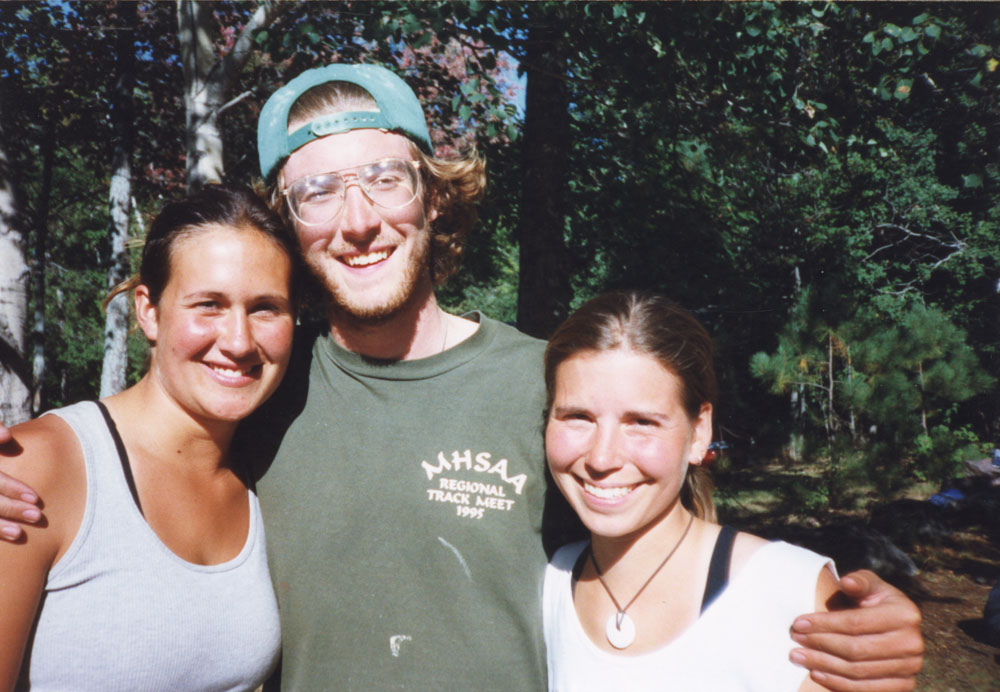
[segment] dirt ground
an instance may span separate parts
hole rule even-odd
[[[982,612],[989,590],[1000,573],[998,558],[1000,547],[990,544],[988,538],[975,531],[955,533],[946,545],[934,548],[918,547],[917,556],[921,571],[916,577],[915,589],[910,590],[910,595],[919,605],[924,618],[923,628],[926,650],[924,670],[919,679],[918,689],[928,692],[1000,692],[1000,649],[986,643],[982,627]]]
[[[1000,529],[992,513],[978,516],[974,513],[951,523],[946,534],[927,541],[916,540],[906,551],[918,571],[912,577],[894,580],[921,608],[926,650],[924,668],[918,679],[917,689],[923,692],[1000,692],[1000,649],[987,643],[983,627],[982,615],[988,592],[1000,575]],[[795,479],[801,482],[801,473],[775,463],[762,468],[727,471],[715,474],[720,490],[720,516],[723,521],[760,535],[801,543],[829,555],[837,552],[796,540],[796,536],[837,524],[865,524],[878,502],[863,503],[853,509],[801,512],[787,490]],[[934,489],[912,488],[905,494],[912,507],[922,505]]]

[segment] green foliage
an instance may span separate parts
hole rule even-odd
[[[815,318],[814,292],[806,290],[794,308],[774,353],[757,352],[751,359],[751,372],[775,394],[796,393],[801,407],[797,428],[814,436],[825,434],[826,442],[818,445],[819,455],[842,455],[845,437],[865,459],[869,478],[883,491],[895,487],[908,469],[924,478],[942,480],[949,479],[975,439],[966,426],[954,427],[959,404],[979,394],[991,391],[996,380],[983,370],[964,333],[941,311],[918,302],[899,303],[892,312],[883,312],[869,305],[860,308],[842,322],[832,325]],[[835,471],[829,483],[834,483],[840,472]]]
[[[928,480],[943,483],[961,475],[964,461],[982,456],[983,446],[977,435],[967,425],[953,431],[944,425],[936,425],[927,432],[917,436],[914,446],[915,461],[913,474],[920,480]]]
[[[519,251],[515,238],[524,165],[516,98],[533,20],[545,19],[565,49],[571,144],[563,179],[563,238],[572,258],[572,307],[608,287],[661,290],[696,312],[716,339],[721,382],[719,425],[757,443],[763,454],[793,445],[816,470],[800,497],[809,506],[846,501],[861,472],[888,488],[909,472],[942,479],[972,439],[998,440],[1000,403],[994,391],[1000,371],[1000,227],[998,139],[1000,131],[1000,18],[989,3],[915,5],[902,3],[587,3],[312,2],[292,4],[269,30],[256,35],[254,52],[222,120],[227,176],[234,183],[255,179],[254,124],[264,99],[291,74],[331,61],[380,62],[400,71],[426,104],[434,143],[445,156],[475,146],[489,161],[489,189],[461,271],[441,292],[442,303],[458,311],[477,308],[508,322],[516,315]],[[106,78],[113,73],[113,3],[2,3],[3,83],[9,92],[20,193],[29,218],[41,205],[39,165],[47,131],[54,131],[56,171],[49,225],[46,347],[51,359],[47,392],[52,404],[93,393],[96,383],[104,276],[109,127]],[[136,200],[144,212],[183,192],[183,115],[173,4],[141,2],[138,34]],[[215,5],[220,52],[230,46],[254,4],[221,2]],[[142,364],[140,336],[129,359],[133,377]]]

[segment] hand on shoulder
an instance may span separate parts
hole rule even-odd
[[[861,570],[844,576],[832,597],[828,598],[829,612],[819,612],[799,617],[794,623],[792,638],[804,648],[792,650],[792,660],[811,670],[811,678],[824,686],[814,689],[827,689],[839,692],[908,692],[916,688],[916,675],[922,667],[924,646],[920,628],[921,617],[918,607],[900,591],[869,571]]]
[[[46,416],[13,428],[16,444],[0,445],[0,470],[25,481],[38,490],[45,513],[36,524],[28,526],[24,531],[24,536],[15,542],[0,541],[0,611],[4,614],[0,620],[0,689],[11,689],[16,682],[23,654],[50,568],[61,555],[72,540],[81,519],[86,498],[86,478],[81,449],[75,435],[66,423],[55,416]]]
[[[16,481],[18,487],[29,486],[38,497],[37,520],[25,527],[25,536],[20,542],[42,541],[47,543],[60,542],[63,533],[74,532],[85,504],[86,477],[80,444],[69,425],[57,416],[49,415],[16,426],[11,430],[16,441],[0,446],[0,471]]]

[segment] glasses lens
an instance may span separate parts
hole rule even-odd
[[[357,172],[359,183],[368,197],[376,204],[382,207],[391,209],[400,208],[409,204],[416,198],[419,192],[419,176],[414,162],[400,159],[384,159],[359,168]]]
[[[290,209],[297,220],[308,225],[318,225],[328,222],[338,214],[344,198],[344,180],[338,173],[328,173],[298,180],[289,187],[287,196]]]
[[[400,159],[383,159],[357,168],[307,177],[297,181],[287,188],[286,193],[289,207],[296,220],[306,225],[320,225],[328,223],[338,215],[343,205],[347,187],[355,178],[370,201],[381,208],[398,209],[410,204],[420,194],[419,175],[416,162]]]

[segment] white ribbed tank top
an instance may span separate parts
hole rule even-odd
[[[248,538],[240,554],[226,563],[208,566],[189,563],[170,551],[147,524],[131,496],[112,435],[97,404],[84,402],[51,412],[69,423],[81,442],[86,466],[86,505],[81,525],[69,549],[50,571],[16,690],[48,691],[147,691],[252,690],[262,683],[277,662],[280,648],[280,629],[277,606],[268,571],[262,522],[256,494],[248,492],[251,512]]]

